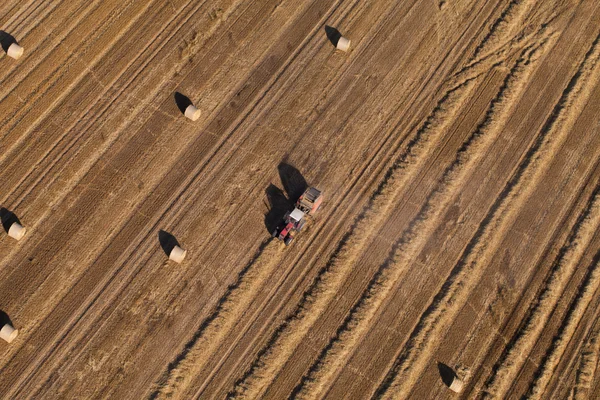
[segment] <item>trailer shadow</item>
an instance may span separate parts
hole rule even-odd
[[[158,236],[159,242],[163,250],[167,256],[168,258],[175,246],[179,246],[179,243],[175,237],[171,234],[163,230],[159,230]]]
[[[17,223],[21,224],[20,220],[19,219],[14,213],[3,207],[1,208],[0,209],[0,220],[2,224],[2,226],[7,234],[9,230],[13,223],[17,222]]]
[[[8,49],[12,44],[17,43],[16,39],[11,35],[8,33],[4,31],[0,30],[0,45],[1,45],[4,52],[8,52]]]
[[[270,235],[276,228],[283,219],[285,214],[292,209],[294,203],[289,200],[281,189],[272,184],[270,184],[265,191],[268,202],[268,210],[264,218],[265,226]]]
[[[308,185],[305,179],[298,169],[286,162],[281,162],[278,166],[279,175],[284,189],[291,203],[295,203],[308,187]]]

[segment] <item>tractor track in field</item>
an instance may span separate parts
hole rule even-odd
[[[536,143],[505,190],[484,221],[479,230],[442,290],[422,318],[388,376],[378,391],[382,397],[402,396],[409,388],[402,382],[412,382],[409,376],[417,376],[412,368],[415,356],[423,352],[422,347],[432,345],[430,339],[436,335],[431,333],[442,326],[440,320],[444,314],[446,319],[451,319],[456,311],[464,304],[464,299],[479,279],[482,272],[481,268],[477,268],[478,260],[485,260],[490,251],[494,251],[499,242],[498,238],[502,237],[512,221],[518,209],[515,205],[521,203],[530,196],[533,189],[532,183],[544,173],[552,158],[553,151],[561,145],[566,139],[570,125],[574,122],[575,115],[569,115],[555,121],[554,117],[542,130]],[[562,100],[557,111],[562,117]],[[572,91],[567,89],[565,97]]]
[[[64,197],[63,195],[63,197],[58,199],[58,201],[61,201]],[[46,175],[44,174],[48,171],[43,171],[45,172],[41,175]],[[66,193],[65,194],[66,196]]]
[[[238,320],[247,309],[251,300],[257,295],[273,270],[279,263],[282,257],[281,244],[275,241],[269,241],[259,250],[259,254],[240,272],[239,279],[225,294],[218,303],[216,308],[205,321],[181,354],[169,370],[167,381],[157,389],[151,398],[178,398],[177,394],[185,391],[198,371],[202,369],[207,361],[207,357],[214,353],[216,349],[231,332]],[[259,257],[261,262],[256,262]]]
[[[124,93],[129,87],[140,73],[148,66],[149,62],[145,62],[128,80],[123,86],[111,99],[115,99],[119,96],[128,94]],[[98,115],[85,126],[81,127],[80,130],[84,131],[90,128],[92,124],[97,123],[101,117],[110,112],[110,108],[114,105],[114,100],[109,100]],[[135,113],[120,124],[119,132],[122,131],[132,123],[137,115],[141,112],[146,104],[142,102],[136,109]],[[70,188],[74,187],[96,162],[97,158],[87,162],[87,167],[78,173],[78,179],[72,184]],[[80,142],[81,135],[71,141],[66,149],[62,150],[61,159],[66,154],[73,149],[74,145]],[[112,139],[103,145],[101,154],[104,154],[113,144],[117,136],[116,134],[110,138]],[[34,189],[44,178],[44,174],[41,175],[34,184]],[[46,173],[56,166],[52,164],[47,167]],[[161,46],[153,52],[153,58],[163,46]],[[170,79],[164,79],[162,87],[166,83],[170,82]],[[143,124],[147,123],[150,117],[145,117]],[[21,197],[32,191],[32,189],[28,192],[21,195]],[[162,89],[158,89],[153,93],[157,93]],[[154,94],[149,98],[154,99]],[[63,199],[61,197],[59,201]]]
[[[13,36],[21,35],[25,35],[37,26],[30,27],[24,24],[28,18],[41,8],[45,14],[38,16],[38,24],[39,20],[44,18],[57,6],[58,2],[50,3],[38,3],[34,0],[30,0],[28,4],[21,6],[19,12],[13,13],[12,12],[15,8],[19,8],[18,4],[12,9],[4,14],[0,19],[4,19],[9,13],[11,16],[6,22],[2,22],[3,30],[9,33],[13,33]],[[19,27],[24,25],[28,27],[20,31]],[[36,5],[34,9],[30,10],[32,5]],[[30,12],[26,15],[23,15],[27,12]],[[49,6],[55,6],[52,8]]]
[[[555,148],[562,143],[581,109],[587,101],[591,93],[590,88],[594,88],[600,79],[600,48],[598,35],[576,74],[572,78],[556,106],[550,119],[544,129],[542,140],[539,144],[540,150],[546,145]],[[514,343],[507,351],[506,355],[489,381],[486,391],[492,396],[503,396],[509,388],[513,377],[517,373],[539,334],[539,329],[544,326],[536,327],[528,323],[521,331]],[[556,304],[558,290],[561,294],[564,287],[563,278],[570,276],[577,263],[577,250],[581,251],[579,246],[575,246],[573,250],[568,252],[557,267],[557,280],[551,284],[546,295],[542,294],[539,300],[540,307],[531,316],[529,321],[544,321],[553,307],[542,303]],[[551,154],[548,150],[538,158],[534,158],[531,162],[536,162],[545,154]],[[585,235],[582,240],[588,239],[589,232]]]
[[[526,19],[537,2],[534,0],[511,0],[503,11],[500,16],[495,22],[489,32],[483,40],[481,44],[476,48],[473,58],[477,59],[483,54],[492,53],[504,44],[508,42],[521,30]]]
[[[274,368],[281,367],[290,354],[327,305],[350,271],[348,266],[355,262],[363,249],[370,241],[393,204],[400,191],[410,180],[414,179],[432,148],[428,147],[438,138],[441,137],[453,120],[458,108],[464,100],[462,90],[458,93],[449,93],[440,103],[437,108],[411,140],[405,152],[390,170],[386,173],[386,177],[370,200],[370,205],[357,219],[347,238],[331,257],[324,270],[320,272],[313,285],[305,294],[294,313],[278,329],[269,344],[241,382],[236,385],[236,397],[260,396],[268,384],[268,379],[276,374]]]
[[[45,136],[43,141],[38,139],[38,145],[46,152],[39,156],[33,156],[40,160],[25,174],[19,175],[19,180],[13,184],[16,188],[20,185],[33,173],[39,168],[41,163],[43,163],[64,140],[72,130],[76,123],[77,119],[71,117],[74,121],[55,139],[53,134],[46,138]],[[0,161],[5,169],[12,168],[16,168],[14,158],[10,162],[9,157],[18,150],[25,151],[30,151],[23,141],[28,138],[28,135],[36,129],[45,121],[53,125],[50,119],[50,114],[46,113],[31,123],[28,130],[25,130],[8,151],[3,153],[3,157]],[[72,95],[72,93],[83,81],[85,86],[84,78],[88,77],[97,82],[91,72],[94,65],[98,63],[101,57],[96,57],[89,66],[77,53],[72,53],[72,49],[66,47],[65,51],[69,53],[69,59],[71,64],[77,64],[83,65],[80,75],[75,78],[73,82],[69,85],[70,89],[64,94],[63,99],[68,95]],[[91,110],[92,106],[96,105],[97,99],[101,99],[109,90],[112,85],[120,78],[119,74],[112,83],[109,81],[105,84],[100,83],[104,90],[96,97],[88,107],[82,110],[78,110],[80,119],[84,116],[91,118],[88,114]],[[103,53],[112,50],[114,46],[125,34],[130,33],[129,29],[133,24],[129,24],[125,29],[122,29],[117,37],[113,37],[109,45],[104,48]],[[51,111],[62,106],[67,107],[69,101],[54,101]],[[79,142],[86,130],[82,130],[82,132],[73,139],[73,142]],[[147,8],[137,15],[143,16]],[[146,49],[146,46],[138,55],[142,55]],[[68,69],[70,64],[66,64],[62,68]],[[98,118],[102,116],[102,108],[98,114]],[[59,72],[54,72],[50,75],[55,76]],[[100,32],[101,35],[106,33],[106,30]],[[133,58],[132,64],[138,59]],[[52,166],[57,160],[52,160]],[[31,191],[35,188],[34,184],[31,188]],[[150,1],[147,6],[153,5]],[[13,193],[9,192],[7,197]],[[60,45],[62,48],[66,45]]]
[[[4,141],[12,141],[7,152],[3,152],[0,162],[4,162],[7,156],[12,154],[14,147],[18,146],[45,117],[49,116],[56,107],[86,75],[88,66],[75,67],[81,60],[67,48],[60,46],[61,52],[48,52],[48,57],[41,60],[53,65],[58,64],[46,77],[40,80],[36,80],[37,75],[30,73],[24,77],[22,81],[15,82],[20,86],[19,93],[27,92],[27,94],[19,97],[20,104],[8,110],[3,110],[4,117],[1,122],[7,133],[0,138]],[[91,61],[92,66],[96,64],[101,60],[105,53],[120,37],[109,39],[107,46],[95,53],[95,57]],[[35,112],[34,106],[42,97],[46,98],[51,97],[50,106],[41,112]],[[24,130],[15,138],[9,137],[10,133],[15,132],[15,125],[29,123],[28,129]],[[130,18],[128,23],[120,31],[122,36],[136,22],[137,18]],[[84,12],[80,20],[76,20],[71,29],[86,25],[81,22],[90,15]],[[120,17],[124,13],[113,10],[113,12],[108,12],[107,21]],[[67,52],[66,60],[57,59],[63,51]],[[74,80],[68,80],[72,70],[76,70]],[[7,92],[0,100],[6,100]],[[23,87],[26,83],[30,83],[30,87]],[[91,13],[102,8],[87,11]],[[137,17],[141,17],[144,13],[138,13]],[[104,32],[98,26],[97,31]],[[32,82],[23,82],[27,78]],[[149,1],[148,6],[153,3]]]
[[[0,94],[2,101],[10,97],[16,88],[32,80],[31,73],[35,72],[47,62],[51,60],[54,54],[70,35],[80,28],[80,23],[99,10],[101,6],[99,1],[82,4],[65,2],[55,6],[39,19],[34,26],[28,27],[27,31],[19,34],[15,31],[16,39],[26,47],[23,59],[26,66],[23,66],[23,62],[12,64],[2,72],[2,80],[7,81],[10,85],[3,85]],[[52,78],[56,71],[69,69],[70,65],[61,65],[52,70],[48,78]],[[60,31],[51,33],[48,28],[54,26],[60,27]],[[22,90],[20,88],[17,98],[23,101]],[[28,88],[28,93],[36,90],[36,86],[32,85]],[[70,22],[64,25],[60,24],[63,18]],[[44,36],[39,35],[39,31],[43,32]],[[21,19],[20,24],[26,23]],[[49,45],[44,46],[48,41]],[[60,55],[67,56],[65,53]]]
[[[497,138],[512,109],[512,103],[515,98],[520,98],[535,64],[530,58],[532,54],[524,54],[512,69],[496,98],[492,102],[484,120],[478,128],[460,149],[455,160],[446,170],[438,185],[430,194],[427,201],[393,248],[385,263],[381,265],[366,290],[350,312],[342,327],[338,328],[336,335],[326,347],[327,352],[314,363],[309,372],[303,379],[306,383],[304,388],[297,388],[299,398],[314,398],[322,395],[327,388],[327,384],[341,367],[347,363],[352,351],[369,328],[377,312],[384,303],[400,278],[409,266],[410,260],[418,254],[437,225],[442,214],[482,157]],[[474,82],[467,81],[464,85],[465,96],[470,96]]]
[[[48,186],[56,183],[59,176],[67,165],[72,165],[73,160],[65,161],[61,169],[56,172],[57,160],[63,160],[70,152],[77,151],[71,157],[76,156],[81,150],[75,148],[75,144],[81,146],[81,139],[84,133],[92,128],[94,124],[102,126],[101,118],[107,116],[115,105],[115,101],[119,96],[128,95],[125,93],[148,65],[150,61],[146,61],[134,71],[120,87],[105,103],[92,119],[84,120],[85,125],[77,127],[79,123],[75,122],[67,128],[67,133],[77,129],[81,132],[66,145],[60,149],[61,154],[54,157],[51,162],[42,172],[38,171],[43,160],[48,158],[51,153],[66,136],[67,134],[60,137],[53,149],[48,151],[41,161],[39,161],[33,169],[37,174],[33,182],[27,182],[27,178],[32,175],[25,176],[21,181],[14,185],[16,190],[22,186],[29,189],[20,193],[14,204],[17,208],[24,201],[25,197],[31,193],[42,183]],[[131,115],[121,122],[116,132],[107,141],[104,137],[102,146],[96,157],[87,160],[83,167],[78,170],[69,186],[62,189],[62,194],[55,199],[54,204],[60,203],[65,197],[95,165],[98,159],[113,145],[117,135],[134,122],[138,114],[142,112],[147,103],[154,98],[154,94],[145,101],[141,102]],[[149,47],[145,47],[136,58],[129,63],[125,69],[132,67],[139,58]],[[164,39],[163,45],[154,50],[151,58],[154,58],[168,41]],[[46,219],[47,215],[36,218],[40,223]],[[95,104],[90,104],[86,111],[91,110]],[[157,93],[161,90],[161,86],[153,93]],[[54,177],[50,182],[48,176]],[[150,117],[145,117],[145,123]],[[173,38],[174,32],[169,38]],[[92,141],[93,137],[87,140]],[[54,170],[53,174],[49,173]]]
[[[206,165],[206,164],[205,163],[205,165]]]
[[[0,8],[1,26],[26,48],[20,61],[0,57],[0,145],[0,206],[15,212],[29,231],[20,243],[0,235],[0,312],[8,314],[22,334],[10,345],[0,345],[0,391],[13,398],[172,398],[317,398],[346,396],[418,398],[448,396],[431,366],[434,357],[453,366],[466,383],[464,396],[481,395],[515,344],[540,304],[559,310],[539,317],[548,321],[525,355],[536,362],[511,372],[522,383],[506,385],[506,394],[591,393],[595,384],[587,366],[595,356],[581,358],[582,373],[569,372],[569,388],[551,376],[571,368],[595,342],[592,338],[600,272],[593,257],[594,228],[600,221],[595,154],[600,141],[582,136],[598,98],[600,37],[595,27],[597,5],[591,0],[524,0],[412,2],[339,0],[303,4],[286,0],[192,2],[188,0],[108,2],[44,2],[7,0]],[[291,249],[265,236],[277,210],[272,195],[294,202],[282,164],[325,193],[324,207]],[[168,262],[155,237],[160,229],[173,234],[189,252],[183,264]],[[175,90],[187,96],[204,114],[195,124],[185,120],[172,100]],[[335,51],[327,24],[353,41],[350,52]],[[564,299],[554,304],[543,295],[549,292]],[[486,284],[481,277],[488,272],[499,282]],[[560,194],[551,193],[541,183],[551,183]],[[559,251],[560,243],[582,256]],[[278,170],[284,191],[274,186]],[[272,209],[256,200],[268,196]],[[506,321],[515,313],[523,323]],[[552,264],[566,253],[567,263]],[[586,270],[574,269],[584,258]],[[516,248],[502,252],[503,243]]]
[[[512,332],[508,323],[498,324],[498,320],[517,322],[523,318],[519,314],[520,306],[513,307],[512,312],[502,312],[503,319],[495,311],[502,308],[502,303],[506,301],[508,291],[501,289],[504,284],[499,284],[496,290],[490,290],[481,308],[475,307],[469,302],[465,307],[477,316],[467,336],[469,339],[459,348],[453,349],[453,357],[448,359],[454,365],[463,367],[462,379],[466,384],[465,392],[480,395],[485,382],[481,382],[482,376],[488,369],[483,366],[495,357],[493,349],[499,347],[504,347],[510,343]],[[546,242],[548,247],[555,243],[565,243],[567,239],[584,212],[593,192],[587,188],[597,179],[600,163],[596,162],[581,185],[576,198],[566,212],[561,224],[566,228],[557,230]],[[547,270],[553,262],[557,252],[551,252],[547,249],[541,257],[534,261],[535,267],[531,269],[537,271],[527,278],[524,288],[534,287],[536,281],[540,281],[538,276],[547,276]],[[521,295],[520,303],[526,306],[531,303],[529,298],[536,296]],[[473,360],[473,344],[477,342],[477,347],[485,350],[478,352]],[[570,190],[564,186],[568,179],[560,185],[556,185],[557,190],[563,191]],[[441,397],[446,388],[441,386],[435,393]],[[521,381],[529,378],[519,376],[515,381]],[[529,361],[535,363],[534,359],[530,358]],[[454,324],[459,324],[458,320]]]
[[[277,286],[277,285],[276,284],[276,286]]]
[[[600,266],[597,255],[588,271],[582,286],[578,292],[576,298],[571,305],[561,328],[558,336],[553,340],[552,347],[545,357],[543,362],[538,371],[537,376],[527,397],[533,399],[541,399],[558,364],[565,353],[567,347],[590,304],[600,285]],[[600,198],[597,194],[590,206],[588,218],[584,223],[590,221],[599,207]]]
[[[577,368],[575,382],[571,392],[570,399],[575,400],[588,400],[591,396],[594,382],[597,378],[598,363],[600,359],[600,325],[596,324],[589,337],[582,348],[578,367]],[[593,267],[597,269],[597,264]]]

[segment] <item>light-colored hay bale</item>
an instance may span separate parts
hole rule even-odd
[[[340,37],[336,47],[339,50],[346,52],[349,50],[351,42],[350,40],[344,37]]]
[[[178,246],[175,246],[172,250],[168,258],[178,263],[181,263],[184,259],[187,253],[187,250],[185,250]]]
[[[464,384],[462,380],[461,380],[456,376],[454,376],[453,380],[449,386],[450,390],[454,391],[454,392],[458,393],[462,392]]]
[[[16,43],[12,43],[9,47],[7,51],[7,55],[12,58],[14,59],[18,59],[22,56],[24,51],[23,47],[22,47]]]
[[[18,240],[22,239],[25,234],[26,230],[26,228],[25,228],[15,221],[10,227],[8,233],[9,236],[17,240]]]
[[[0,330],[0,338],[4,340],[9,343],[11,343],[18,335],[18,330],[13,328],[10,324],[6,323]]]
[[[191,104],[187,106],[187,107],[184,114],[187,118],[193,121],[194,121],[198,120],[201,114],[201,111],[197,109],[194,105]]]

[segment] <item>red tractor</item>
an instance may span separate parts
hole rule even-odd
[[[283,241],[288,246],[293,240],[296,233],[302,229],[306,221],[305,216],[314,214],[320,206],[322,201],[322,195],[320,191],[314,187],[310,187],[302,194],[296,203],[294,210],[286,213],[282,222],[273,233],[273,236]]]

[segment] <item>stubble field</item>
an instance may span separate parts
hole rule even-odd
[[[420,399],[471,398],[592,399],[600,392],[600,10],[595,0],[376,0],[254,0],[158,0],[8,1],[0,4],[0,28],[26,49],[19,61],[0,54],[0,204],[4,221],[14,214],[29,231],[21,241],[0,235],[0,308],[21,332],[13,344],[0,343],[0,391],[2,398],[159,399],[169,398]],[[271,231],[308,184],[324,192],[324,205],[289,248],[270,236]],[[163,251],[167,231],[189,252],[183,264],[171,262]],[[203,113],[195,123],[182,116],[178,93],[188,97]],[[349,53],[336,50],[330,39],[333,26],[353,42]],[[465,383],[462,393],[456,395],[444,384],[449,368]]]

